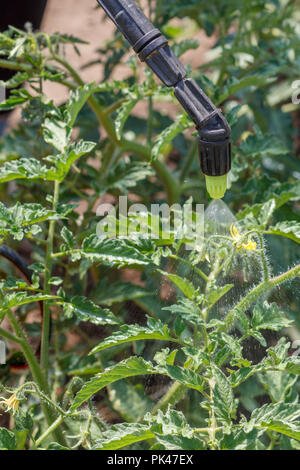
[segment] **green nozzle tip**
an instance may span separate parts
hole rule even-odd
[[[223,197],[226,191],[227,187],[227,174],[225,174],[221,176],[211,176],[205,175],[206,183],[206,187],[209,194],[213,199],[219,199]]]

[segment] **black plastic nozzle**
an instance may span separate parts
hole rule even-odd
[[[231,165],[231,153],[230,128],[220,109],[216,108],[212,102],[194,80],[190,79],[184,79],[176,85],[174,91],[175,95],[195,124],[199,134],[199,150],[201,170],[205,174],[211,176],[221,176],[230,171]]]
[[[231,165],[230,127],[219,109],[217,109],[194,80],[186,78],[186,70],[170,48],[167,40],[161,33],[147,18],[132,0],[97,0],[129,42],[141,60],[146,62],[147,64],[166,86],[173,86],[175,95],[183,107],[194,122],[199,133],[199,148],[201,168],[204,174],[212,177],[221,176],[229,172]]]

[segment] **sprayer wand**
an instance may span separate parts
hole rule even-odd
[[[223,197],[227,188],[227,175],[231,167],[231,154],[230,127],[221,112],[210,100],[194,80],[186,77],[186,70],[168,45],[168,41],[162,34],[148,19],[132,0],[97,0],[102,7],[131,45],[141,61],[145,62],[167,87],[174,87],[174,94],[187,113],[195,123],[199,136],[199,144],[200,166],[205,176],[207,189],[211,197],[216,199]]]

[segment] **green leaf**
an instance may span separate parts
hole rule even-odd
[[[276,136],[272,135],[255,134],[253,135],[249,135],[246,140],[242,142],[239,149],[244,155],[253,157],[258,157],[273,156],[285,154],[289,152],[289,151],[284,145],[282,141]]]
[[[299,420],[300,414],[300,404],[292,404],[280,402],[279,403],[266,405],[253,411],[250,420],[245,427],[245,430],[250,431],[254,428],[263,428],[281,433],[299,441],[300,439],[300,424]]]
[[[4,182],[11,181],[17,179],[28,179],[26,180],[42,179],[46,180],[52,178],[48,178],[48,168],[43,164],[37,160],[33,158],[19,158],[21,159],[6,162],[0,166],[0,182]]]
[[[9,111],[25,103],[31,99],[32,97],[28,91],[24,89],[21,89],[17,90],[12,90],[12,91],[8,99],[1,103],[0,104],[0,110],[3,111]]]
[[[95,83],[89,83],[91,84],[86,84],[78,88],[74,91],[71,91],[70,96],[65,106],[65,109],[67,113],[67,122],[68,126],[72,128],[74,125],[77,117],[80,111],[83,107],[86,102],[89,98],[95,88]]]
[[[227,424],[231,424],[231,416],[233,412],[234,408],[234,399],[231,382],[230,381],[221,370],[216,367],[213,367],[212,372],[213,374],[212,379],[214,383],[213,392],[213,406],[215,410],[216,415],[219,419]]]
[[[124,378],[140,375],[159,373],[154,368],[152,364],[139,357],[131,357],[113,366],[106,369],[101,373],[92,378],[89,382],[85,383],[76,396],[74,401],[71,407],[71,411],[76,410],[80,405],[86,401],[93,395],[108,385]]]
[[[29,296],[27,292],[12,292],[14,293],[6,294],[3,303],[1,307],[2,310],[6,310],[15,307],[31,303],[36,302],[48,300],[53,300],[57,299],[57,296],[40,294],[30,295]]]
[[[160,409],[157,414],[153,415],[149,413],[145,416],[145,420],[150,424],[152,430],[155,434],[157,441],[169,450],[203,450],[205,447],[205,443],[195,435],[194,431],[187,422],[183,413],[179,411],[173,410],[169,408],[164,414]]]
[[[184,320],[189,322],[195,325],[200,326],[204,325],[204,321],[201,314],[201,311],[197,305],[192,301],[188,299],[184,298],[178,299],[178,303],[170,306],[164,307],[163,310],[170,311],[173,315],[180,316]]]
[[[15,434],[5,428],[0,428],[0,450],[16,450],[17,444]]]
[[[192,301],[195,300],[199,297],[199,289],[196,289],[190,281],[175,274],[173,274],[161,271],[161,273],[172,281],[183,293],[188,299]]]
[[[60,233],[60,234],[63,239],[64,240],[66,249],[72,249],[76,243],[76,240],[74,236],[70,230],[65,226],[64,225]]]
[[[246,88],[253,87],[262,87],[267,85],[273,82],[276,78],[272,78],[261,75],[252,75],[241,78],[243,79],[238,79],[235,77],[230,77],[226,83],[223,89],[223,94],[219,97],[218,103],[221,103],[229,97]]]
[[[259,430],[254,429],[248,433],[240,429],[233,428],[230,434],[226,434],[221,441],[220,446],[221,450],[256,450],[256,442],[259,436]]]
[[[199,46],[200,45],[198,40],[190,38],[188,38],[176,43],[172,46],[172,49],[176,56],[179,57],[183,55],[186,51],[193,49],[197,49]]]
[[[18,431],[30,431],[33,429],[34,423],[29,411],[24,412],[22,409],[18,409],[18,412],[15,417],[15,430]]]
[[[175,434],[169,435],[155,434],[157,442],[164,446],[164,449],[169,450],[206,450],[206,443],[202,440],[195,436],[190,438],[180,435],[173,435]]]
[[[142,386],[134,386],[125,380],[123,380],[110,385],[108,392],[109,397],[112,407],[128,422],[135,422],[140,420],[154,405],[151,399],[145,393]]]
[[[300,375],[300,357],[293,356],[283,360],[279,360],[277,364],[274,363],[274,359],[269,356],[262,361],[258,364],[253,366],[247,367],[243,367],[238,370],[231,373],[231,378],[232,387],[235,387],[239,385],[244,382],[253,375],[257,373],[265,372],[269,372],[276,374],[278,372],[282,373],[287,372],[285,373]],[[270,351],[270,348],[267,350]]]
[[[166,375],[190,388],[200,391],[204,389],[204,382],[200,375],[192,370],[183,368],[178,366],[160,364],[156,367],[151,363],[146,361],[140,357],[137,356],[126,359],[111,367],[106,369],[102,372],[94,377],[88,382],[84,384],[81,390],[77,394],[70,410],[73,411],[86,401],[93,395],[112,383],[122,379],[139,375],[152,374],[159,374]]]
[[[149,339],[156,340],[176,342],[181,342],[177,339],[172,337],[170,332],[167,326],[162,324],[162,322],[158,320],[154,321],[152,319],[148,319],[148,327],[143,327],[139,325],[126,325],[122,326],[122,330],[116,332],[111,336],[107,338],[98,345],[92,349],[92,351],[88,354],[94,354],[100,351],[117,345],[134,341]]]
[[[266,233],[282,236],[290,239],[299,244],[300,242],[300,223],[296,221],[283,221],[285,222],[280,222],[273,227],[269,228]]]
[[[259,303],[254,306],[253,315],[251,323],[252,327],[257,330],[264,329],[268,329],[278,331],[283,328],[291,325],[294,322],[284,317],[283,313],[275,303],[269,304],[266,300],[263,304]]]
[[[8,208],[2,203],[0,201],[0,235],[5,236],[12,235],[16,240],[21,240],[25,234],[34,232],[37,233],[37,228],[31,226],[47,220],[57,220],[63,218],[63,214],[59,214],[57,211],[49,210],[38,204],[20,204],[18,201],[15,206]]]
[[[61,153],[63,153],[68,145],[71,137],[71,128],[67,126],[67,124],[61,120],[54,117],[46,118],[42,126],[44,139],[48,144],[52,146]]]
[[[120,139],[121,139],[122,134],[125,123],[131,112],[135,106],[142,97],[138,92],[136,92],[128,91],[128,95],[127,98],[120,108],[118,109],[116,118],[115,119],[115,124],[116,134],[119,140]]]
[[[188,387],[198,391],[203,391],[205,384],[200,374],[190,369],[186,369],[182,367],[174,365],[167,365],[165,366],[160,366],[158,370],[161,373],[167,375],[174,380]]]
[[[90,300],[83,296],[74,296],[70,302],[64,302],[63,304],[64,312],[67,317],[74,315],[78,320],[86,322],[90,322],[94,324],[101,325],[112,325],[119,324],[119,321],[113,314],[110,310],[101,308],[101,307],[95,304]]]
[[[291,389],[297,381],[298,377],[295,375],[280,372],[272,371],[259,373],[258,379],[261,383],[268,392],[273,402],[277,402],[282,401],[289,397]]]
[[[133,423],[131,424],[124,423],[111,426],[109,430],[103,432],[103,436],[100,441],[95,443],[93,449],[96,450],[116,450],[144,440],[150,439],[155,437],[154,433],[145,425]]]
[[[90,296],[93,301],[99,304],[104,305],[110,306],[116,303],[120,303],[129,300],[135,299],[139,299],[146,296],[150,296],[151,292],[140,286],[133,284],[129,282],[121,282],[109,283],[105,280],[101,280],[94,288]]]
[[[153,170],[149,163],[130,161],[121,160],[108,174],[105,180],[101,185],[101,189],[100,194],[111,191],[116,190],[120,191],[122,194],[126,194],[130,188],[135,187],[137,183],[154,174]]]
[[[155,140],[151,153],[151,159],[152,161],[158,158],[158,157],[164,150],[172,141],[176,136],[186,129],[192,126],[192,122],[186,114],[180,114],[170,126],[163,130],[161,134],[159,134]]]
[[[269,221],[273,213],[276,208],[276,203],[275,199],[270,199],[270,200],[264,203],[261,207],[259,214],[258,220],[259,224],[265,227]]]
[[[215,287],[214,290],[211,290],[208,295],[207,298],[208,303],[211,308],[218,300],[219,300],[230,290],[235,286],[232,284],[228,284],[220,287]]]
[[[93,262],[105,262],[115,266],[123,267],[133,265],[140,265],[145,266],[151,264],[151,260],[134,247],[128,240],[122,239],[102,239],[96,235],[92,235],[85,239],[79,252],[84,257]]]
[[[54,161],[56,166],[56,171],[49,171],[48,175],[53,179],[61,181],[65,178],[71,167],[75,161],[84,155],[86,155],[94,149],[96,145],[94,142],[89,142],[80,140],[80,141],[74,143],[70,145],[62,155],[59,155],[59,158],[54,157]]]

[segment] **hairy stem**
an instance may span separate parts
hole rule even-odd
[[[7,312],[7,316],[17,336],[17,341],[20,345],[30,369],[32,375],[37,385],[44,395],[50,396],[49,389],[47,381],[40,367],[32,349],[28,342],[26,337],[22,330],[22,329],[14,315],[9,309]],[[43,410],[44,415],[49,426],[50,426],[57,417],[55,410],[45,402],[41,401],[41,405]],[[53,434],[53,436],[58,443],[65,444],[65,439],[60,429],[57,429]]]
[[[295,277],[300,275],[300,265],[296,265],[295,267],[282,274],[268,280],[265,280],[252,289],[227,315],[224,320],[224,325],[219,329],[222,331],[226,331],[231,329],[234,323],[239,311],[243,311],[249,307],[255,301],[262,295],[278,285]]]
[[[50,325],[51,316],[50,305],[46,300],[44,307],[43,318],[42,332],[41,343],[41,366],[47,379],[48,375],[49,359],[49,347]],[[47,243],[45,266],[44,283],[44,290],[46,294],[50,294],[50,281],[52,269],[52,261],[53,245],[55,226],[55,220],[51,220],[49,224],[49,229]],[[53,206],[53,210],[56,210],[59,198],[59,182],[55,181],[54,191]]]

